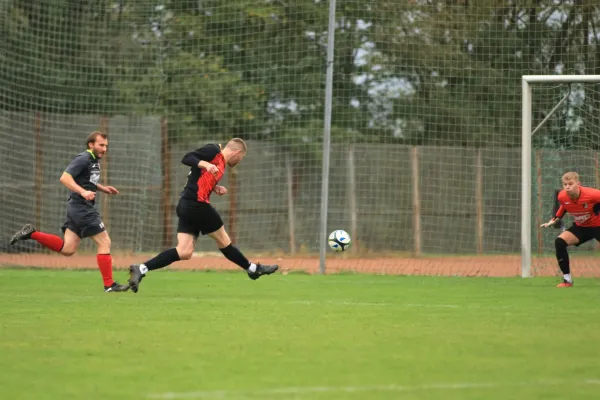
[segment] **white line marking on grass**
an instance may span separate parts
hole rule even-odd
[[[277,302],[281,304],[316,306],[330,305],[335,306],[364,307],[386,307],[409,308],[432,308],[455,309],[509,309],[509,306],[502,306],[471,304],[464,305],[442,304],[406,303],[380,302],[368,302],[345,300],[301,300],[279,301],[271,299],[257,300],[253,300],[229,298],[217,298],[187,297],[152,297],[159,300],[164,303],[200,302],[213,303],[228,303],[259,304]],[[0,293],[0,298],[8,298],[9,300],[18,301],[25,299],[29,302],[47,303],[51,302],[58,303],[67,303],[91,300],[95,301],[103,299],[104,293],[100,293],[97,295],[80,295],[60,294],[66,298],[40,298],[41,295],[33,294],[18,294]],[[123,294],[123,299],[127,296]]]
[[[231,398],[286,395],[301,395],[315,393],[332,393],[387,392],[406,392],[440,390],[454,390],[487,389],[515,387],[537,387],[580,384],[585,385],[600,385],[600,379],[586,379],[578,381],[571,381],[546,379],[542,380],[502,383],[478,382],[452,383],[440,383],[409,386],[396,384],[372,386],[338,386],[302,387],[285,387],[269,389],[241,390],[226,390],[183,392],[170,392],[155,394],[148,394],[147,398],[160,399],[206,399],[217,398],[224,399]]]
[[[327,300],[321,301],[300,300],[294,301],[281,302],[287,304],[314,305],[327,305],[350,306],[384,307],[415,308],[437,308],[460,309],[462,308],[467,309],[492,309],[496,310],[501,309],[509,309],[509,306],[500,306],[471,304],[465,305],[441,304],[406,303],[397,303],[381,302],[377,303],[373,302],[347,301],[341,300]]]
[[[183,302],[187,301],[192,302],[230,303],[254,304],[257,305],[267,302],[271,304],[275,303],[282,304],[296,305],[317,306],[329,305],[338,306],[354,306],[377,307],[413,307],[458,308],[461,306],[445,305],[435,305],[417,304],[403,303],[373,302],[350,301],[342,300],[298,300],[282,301],[271,299],[255,300],[224,298],[205,298],[183,297],[173,297],[169,298],[162,298],[161,302]]]

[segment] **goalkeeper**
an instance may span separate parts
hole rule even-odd
[[[543,227],[549,227],[561,222],[561,219],[567,212],[572,215],[574,222],[571,227],[563,231],[555,240],[556,257],[560,268],[563,274],[563,282],[556,287],[573,287],[573,282],[570,269],[569,258],[567,250],[568,246],[578,246],[592,239],[600,240],[600,217],[598,214],[600,211],[600,190],[580,185],[579,175],[575,172],[567,172],[562,177],[562,184],[563,188],[558,195],[558,199],[560,206],[551,220],[541,225]]]

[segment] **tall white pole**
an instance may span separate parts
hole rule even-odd
[[[523,76],[522,81],[522,174],[521,228],[521,271],[522,277],[531,277],[531,182],[532,178],[531,167],[531,160],[532,140],[531,136],[532,118],[532,90],[528,81]]]
[[[358,238],[359,238],[358,231],[357,211],[356,190],[356,178],[355,165],[354,148],[354,144],[350,144],[348,152],[348,194],[349,198],[350,228],[350,233],[353,240],[353,245],[356,249],[359,243]]]
[[[329,172],[330,166],[329,160],[331,147],[331,131],[332,97],[334,58],[335,10],[336,12],[336,0],[330,0],[328,29],[327,56],[326,86],[325,97],[323,148],[322,181],[322,188],[320,220],[320,261],[319,270],[323,275],[325,271],[326,247],[328,234],[327,229],[328,203]]]

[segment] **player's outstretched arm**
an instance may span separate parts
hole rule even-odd
[[[102,192],[108,194],[119,194],[119,192],[117,189],[112,186],[106,186],[99,184],[97,184],[97,189]]]
[[[545,228],[549,227],[553,225],[560,220],[558,219],[560,218],[554,217],[549,221],[540,225],[540,227],[544,227]]]
[[[65,172],[61,175],[60,182],[70,190],[81,195],[84,199],[89,200],[94,200],[95,196],[95,193],[84,189],[76,183],[72,176],[69,173]]]
[[[557,211],[554,217],[549,221],[545,223],[540,225],[540,227],[542,227],[546,228],[552,226],[558,222],[566,213],[566,210],[562,204],[560,204],[560,206]]]

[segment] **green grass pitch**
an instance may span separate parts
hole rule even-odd
[[[0,269],[0,397],[7,399],[415,399],[597,399],[600,395],[600,280],[578,279],[573,289],[555,289],[556,279],[414,277],[358,275],[309,276],[297,274],[269,276],[252,283],[243,273],[157,272],[144,279],[139,293],[102,293],[98,271],[71,271]],[[115,274],[125,282],[125,271]]]

